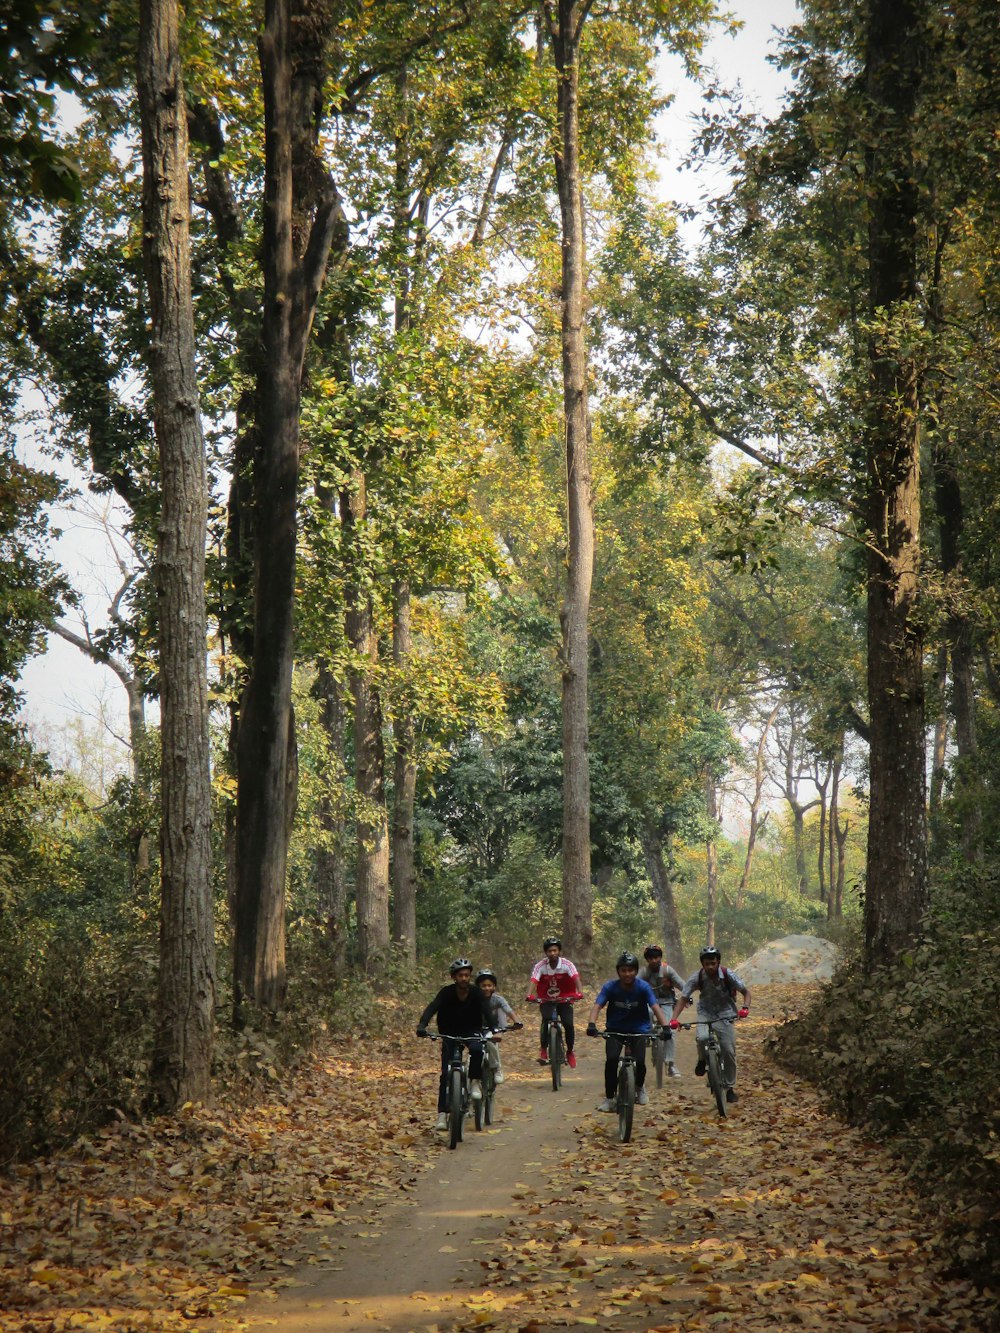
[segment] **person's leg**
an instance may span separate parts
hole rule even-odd
[[[540,1035],[540,1048],[539,1059],[544,1060],[548,1059],[547,1044],[549,1022],[556,1013],[556,1004],[551,1001],[543,1001],[539,1006],[541,1018]]]
[[[573,1052],[575,1039],[574,1016],[573,1004],[569,1003],[559,1005],[559,1011],[565,1032],[566,1049],[567,1055]]]
[[[440,1043],[441,1049],[441,1069],[437,1109],[439,1113],[445,1112],[447,1105],[448,1068],[454,1043],[447,1040],[442,1039]]]
[[[705,1049],[709,1034],[709,1028],[707,1024],[702,1023],[698,1023],[696,1027],[696,1040],[698,1055],[698,1064],[696,1068],[696,1073],[700,1074],[704,1074],[705,1053]]]
[[[468,1042],[469,1058],[469,1080],[480,1080],[482,1075],[482,1063],[484,1055],[484,1042],[476,1040]]]
[[[723,1082],[726,1087],[730,1088],[735,1086],[737,1075],[736,1042],[735,1023],[721,1023],[717,1028],[722,1055]]]
[[[675,1044],[672,1031],[669,1027],[664,1030],[667,1035],[663,1038],[663,1050],[665,1063],[669,1066],[674,1065],[675,1051]],[[673,1014],[674,1005],[669,1002],[661,1002],[661,1007],[669,1019]]]
[[[637,1090],[643,1089],[647,1070],[646,1057],[647,1038],[642,1035],[636,1035],[631,1042],[632,1053],[635,1060],[636,1084]]]
[[[615,1101],[617,1094],[617,1079],[618,1061],[621,1049],[621,1040],[615,1037],[608,1037],[605,1042],[606,1048],[606,1057],[604,1073],[604,1077],[606,1098],[610,1101]]]

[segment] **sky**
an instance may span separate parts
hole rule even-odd
[[[94,735],[103,733],[112,751],[126,733],[124,692],[109,669],[95,665],[76,648],[52,634],[46,651],[28,663],[22,675],[26,718],[39,741],[53,750],[57,764],[61,759],[60,733],[69,725],[83,726]],[[729,10],[744,24],[735,36],[714,36],[702,57],[728,87],[738,82],[752,106],[763,114],[773,114],[779,107],[785,79],[765,58],[774,48],[776,30],[796,21],[795,0],[730,0]],[[55,523],[65,531],[48,553],[61,562],[84,597],[84,609],[94,627],[102,626],[121,574],[105,529],[109,524],[113,531],[120,516],[113,510],[94,513],[94,500],[88,497],[86,513],[56,515]],[[657,119],[657,134],[662,143],[660,179],[663,198],[696,208],[702,198],[721,192],[725,178],[715,169],[693,171],[683,166],[701,99],[697,86],[686,78],[680,60],[664,58],[660,65],[664,93],[674,93],[674,101]],[[697,241],[698,221],[683,224],[684,237],[693,244]],[[80,633],[80,614],[67,614],[65,624]],[[38,458],[39,466],[54,468],[52,460]]]

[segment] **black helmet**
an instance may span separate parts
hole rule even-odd
[[[474,979],[477,986],[482,980],[491,979],[497,985],[497,978],[495,973],[489,969],[480,969],[477,973]]]
[[[616,962],[616,971],[624,967],[629,967],[638,970],[639,965],[639,961],[636,955],[628,951],[623,951],[619,956]]]
[[[459,970],[466,969],[471,970],[472,966],[471,962],[462,956],[453,960],[449,968],[450,975],[454,976]]]
[[[712,960],[717,960],[721,961],[721,952],[715,945],[707,945],[701,951],[699,957],[701,962]]]
[[[562,945],[561,939],[557,936],[552,935],[545,938],[542,943],[543,951],[547,951],[551,947],[555,946],[561,949]]]
[[[648,944],[643,951],[643,957],[648,960],[655,955],[663,956],[663,948],[657,944]]]

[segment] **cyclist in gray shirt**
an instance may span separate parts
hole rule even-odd
[[[705,1074],[705,1044],[709,1036],[708,1021],[741,1018],[749,1016],[750,990],[738,975],[721,966],[721,951],[714,946],[706,946],[700,953],[701,968],[685,984],[675,1008],[671,1025],[675,1025],[684,1009],[691,1003],[695,990],[699,991],[696,1035],[699,1057],[695,1070],[696,1077]],[[727,1101],[734,1102],[739,1099],[735,1089],[737,1070],[735,1026],[733,1022],[720,1022],[716,1027],[722,1053],[722,1069]],[[743,1006],[737,1008],[736,993],[743,995]]]
[[[665,1013],[671,1016],[676,1000],[676,994],[684,985],[683,979],[674,968],[663,962],[663,951],[660,945],[648,944],[644,950],[645,966],[639,971],[639,977],[649,984]],[[667,1063],[667,1071],[670,1076],[680,1078],[681,1074],[674,1064],[674,1041],[671,1033],[664,1039],[664,1058]]]

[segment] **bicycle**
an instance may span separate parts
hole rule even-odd
[[[688,1030],[694,1027],[703,1026],[708,1028],[708,1035],[704,1047],[707,1082],[714,1097],[719,1115],[725,1119],[727,1115],[726,1089],[723,1079],[722,1049],[715,1027],[723,1023],[736,1023],[735,1017],[710,1020],[699,1019],[695,1022],[678,1023],[678,1027]]]
[[[490,1053],[488,1048],[484,1053],[482,1072],[482,1101],[473,1103],[477,1129],[481,1129],[480,1118],[488,1126],[493,1123],[495,1106],[496,1085],[495,1070],[489,1058]],[[496,1032],[491,1035],[494,1044],[499,1045],[503,1032]],[[503,1031],[523,1029],[524,1023],[516,1022]]]
[[[570,1003],[583,998],[582,994],[573,994],[550,1000],[545,1000],[538,996],[527,996],[528,1002],[542,1004],[550,1004],[554,1006],[552,1014],[544,1019],[546,1025],[544,1038],[542,1044],[547,1053],[551,1075],[553,1091],[559,1091],[562,1081],[562,1068],[567,1059],[562,1021],[559,1015],[557,1005],[564,1003]]]
[[[472,1041],[484,1042],[493,1038],[494,1033],[484,1032],[470,1036],[456,1036],[448,1034],[428,1032],[430,1040],[447,1040],[453,1043],[449,1060],[446,1087],[446,1109],[449,1131],[449,1148],[454,1150],[463,1139],[464,1119],[470,1109],[474,1110],[476,1130],[481,1130],[484,1122],[485,1087],[482,1099],[472,1100],[466,1052]],[[487,1062],[484,1054],[484,1074]]]
[[[622,1033],[605,1030],[597,1034],[606,1040],[613,1038],[621,1042],[619,1053],[616,1092],[616,1106],[618,1117],[618,1138],[623,1143],[629,1142],[632,1130],[634,1109],[637,1091],[636,1087],[635,1050],[633,1044],[636,1040],[643,1041],[652,1035],[655,1044],[660,1039],[653,1034],[643,1033]]]

